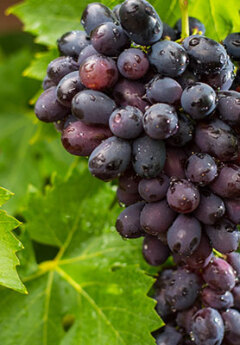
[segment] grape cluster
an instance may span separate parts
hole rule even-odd
[[[171,255],[179,268],[175,271],[161,273],[157,297],[160,313],[165,318],[165,310],[180,320],[183,311],[190,307],[198,311],[191,326],[192,344],[222,344],[223,334],[219,330],[225,321],[230,329],[230,334],[225,343],[235,345],[239,343],[229,340],[235,337],[235,322],[240,323],[239,312],[230,309],[220,315],[216,309],[221,310],[239,306],[239,286],[235,287],[235,260],[232,268],[226,262],[213,256],[213,249],[229,260],[234,260],[240,237],[237,227],[240,221],[240,70],[238,66],[240,59],[240,33],[229,34],[221,44],[205,36],[205,27],[198,19],[189,16],[190,36],[181,40],[181,19],[177,22],[174,29],[163,23],[153,7],[146,0],[127,0],[112,10],[100,3],[90,3],[83,12],[81,22],[85,30],[66,32],[58,41],[60,56],[49,64],[43,84],[44,91],[35,104],[35,112],[40,121],[53,122],[60,132],[63,146],[70,154],[89,157],[89,172],[100,180],[117,182],[117,198],[121,206],[126,206],[116,221],[116,229],[124,239],[143,237],[143,256],[150,265],[158,266],[164,263]],[[176,335],[170,325],[157,339],[157,344],[180,344],[181,335]],[[211,285],[209,277],[216,274],[216,281],[224,281],[224,276],[234,281],[225,287]],[[174,341],[163,342],[170,333],[174,334]],[[200,299],[205,308],[197,308],[196,301]],[[184,320],[193,315],[193,311],[183,316]],[[238,302],[233,302],[233,296],[238,294]],[[212,333],[206,335],[210,324]],[[203,279],[207,285],[202,291]],[[189,333],[189,326],[183,326],[185,330]]]

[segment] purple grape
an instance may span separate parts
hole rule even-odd
[[[118,58],[117,64],[119,72],[126,78],[129,79],[136,80],[142,78],[147,72],[149,68],[149,62],[147,56],[142,50],[135,48],[129,48],[131,49],[127,49],[120,54]]]
[[[209,263],[211,259],[213,254],[212,251],[212,247],[208,238],[206,235],[202,234],[199,246],[196,249],[191,255],[185,258],[181,258],[185,261],[185,265],[192,269],[200,269],[206,267]]]
[[[84,48],[90,44],[90,40],[87,37],[86,33],[83,31],[76,30],[74,31],[68,32],[61,36],[57,41],[59,51],[62,55],[66,56],[70,56],[77,59],[80,53]]]
[[[233,289],[232,292],[234,299],[234,307],[239,310],[240,310],[240,285],[236,285]]]
[[[76,94],[84,89],[84,87],[81,82],[79,77],[79,73],[80,72],[76,71],[68,74],[60,80],[56,90],[57,96],[58,101],[62,104],[67,107],[71,107],[71,103],[73,98]]]
[[[64,119],[68,114],[69,114],[70,110],[59,103],[56,96],[56,87],[51,87],[43,92],[39,97],[35,105],[34,111],[39,120],[46,122],[52,122]]]
[[[117,4],[112,10],[117,20],[120,21],[119,11],[120,11],[121,4]]]
[[[229,343],[227,344],[236,345],[240,345],[240,312],[234,309],[228,309],[222,313],[222,317],[224,322],[225,330],[225,340]]]
[[[210,287],[216,290],[224,292],[227,291],[231,291],[234,287],[236,278],[232,266],[224,260],[220,258],[215,257],[210,261],[209,265],[205,268],[204,269],[202,274],[205,281],[209,286]]]
[[[105,94],[101,92],[93,90],[84,90],[75,95],[72,101],[72,112],[76,117],[80,119],[84,122],[88,124],[97,124],[108,125],[110,116],[111,116],[112,112],[116,109],[116,105],[114,101],[109,97]]]
[[[216,180],[212,183],[210,187],[213,192],[224,198],[236,198],[240,197],[240,167],[232,164],[233,165],[226,165],[222,167]]]
[[[79,121],[79,119],[73,115],[71,114],[69,115],[63,120],[62,119],[63,123],[63,128],[61,129],[64,129],[68,127],[68,126],[74,122]]]
[[[184,179],[180,179],[174,178],[170,181],[170,186],[167,193],[167,200],[170,207],[177,212],[182,213],[190,213],[194,211],[198,206],[200,202],[200,195],[198,190],[196,186],[195,186],[190,182]]]
[[[184,110],[185,111],[192,116],[192,118],[197,120],[202,119],[206,117],[213,112],[216,107],[216,94],[214,90],[208,85],[203,83],[198,82],[184,89],[181,98],[181,104]]]
[[[138,185],[138,189],[139,193],[144,200],[148,202],[154,202],[159,201],[165,198],[169,185],[169,178],[164,174],[162,174],[157,177],[153,179],[142,179]]]
[[[202,231],[201,230],[201,225],[197,219],[191,216],[179,215],[168,230],[167,237],[168,244],[172,252],[184,256],[188,256],[194,253],[197,249],[200,243]]]
[[[221,345],[224,335],[224,326],[222,318],[218,311],[212,308],[205,308],[200,310],[193,316],[192,325],[192,338],[197,345]]]
[[[166,325],[168,326],[165,326],[164,331],[156,336],[156,344],[159,345],[166,345],[164,344],[171,345],[177,345],[181,343],[183,337],[181,333],[177,331],[174,327],[170,326]]]
[[[113,96],[115,100],[115,101],[119,106],[124,107],[128,105],[133,106],[138,108],[143,112],[145,112],[145,108],[149,105],[144,99],[143,101],[143,97],[145,94],[145,85],[140,82],[136,81],[132,81],[125,79],[121,79],[115,86],[113,90]]]
[[[126,209],[121,212],[117,219],[116,224],[116,228],[120,235],[125,238],[137,238],[142,236],[143,234],[140,223],[140,214],[144,206],[144,202],[139,202],[137,203],[127,207]]]
[[[163,320],[167,320],[172,314],[173,313],[170,307],[170,306],[166,300],[166,295],[165,297],[166,292],[165,289],[158,290],[155,296],[155,300],[157,301],[156,310],[157,312]]]
[[[232,33],[230,34],[224,39],[223,44],[227,52],[230,56],[232,60],[236,61],[240,61],[240,32],[236,32],[238,33]]]
[[[208,236],[209,237],[213,247],[218,251],[223,254],[226,254],[231,252],[237,250],[239,243],[239,236],[238,231],[235,225],[228,220],[226,219],[222,219],[217,223],[213,225],[207,225],[205,226],[205,230]]]
[[[135,172],[140,176],[146,178],[154,178],[158,176],[161,172],[165,164],[166,154],[164,142],[159,140],[154,140],[146,136],[144,136],[134,140],[132,149],[133,154],[133,158],[132,162]]]
[[[222,199],[213,193],[207,190],[202,189],[201,192],[200,203],[198,207],[194,212],[194,216],[200,221],[205,224],[210,225],[212,225],[216,223],[221,218],[222,218],[225,213],[225,205]]]
[[[188,64],[188,57],[186,52],[184,48],[179,44],[175,42],[166,40],[155,43],[152,47],[149,56],[150,63],[152,64],[161,75],[168,76],[174,78],[179,76],[185,71]]]
[[[192,34],[197,30],[198,33],[200,33],[200,31],[202,35],[204,35],[206,30],[204,25],[201,21],[194,17],[189,16],[188,20],[189,22],[189,26],[190,34]],[[176,22],[175,27],[175,28],[179,35],[180,37],[182,30],[182,20],[180,19]]]
[[[111,132],[108,128],[96,126],[87,125],[80,121],[76,121],[71,123],[63,130],[61,139],[64,147],[68,152],[74,155],[85,156],[89,156],[96,147],[100,145],[102,141],[112,136]]]
[[[54,87],[57,85],[46,75],[42,83],[42,87],[44,91],[52,87]]]
[[[71,57],[67,56],[68,57],[62,56],[55,59],[49,63],[47,70],[47,76],[57,85],[64,76],[79,69],[79,66],[77,62]]]
[[[192,182],[200,185],[203,186],[212,182],[216,177],[218,173],[217,165],[216,164],[214,160],[210,155],[202,153],[197,153],[192,155],[191,155],[186,162],[185,169],[185,173],[187,178]]]
[[[230,127],[219,119],[216,119],[209,122],[202,122],[196,125],[195,142],[202,152],[209,153],[217,158],[222,161],[229,161],[238,158],[238,142],[237,138],[233,133]]]
[[[168,246],[164,245],[160,240],[155,237],[147,235],[144,239],[143,242],[143,247],[142,249],[143,255],[145,259],[150,265],[154,266],[158,266],[162,264],[166,261],[170,254]]]
[[[172,41],[176,41],[177,39],[177,34],[175,30],[166,23],[163,23],[163,28],[162,39],[168,39]]]
[[[80,53],[78,57],[78,62],[79,66],[83,63],[85,59],[93,55],[99,54],[98,53],[95,49],[91,44],[90,44],[86,46]]]
[[[227,259],[228,263],[232,266],[236,274],[237,279],[240,281],[240,253],[234,252],[232,253],[231,253],[227,255]]]
[[[235,91],[221,91],[223,92],[218,92],[218,104],[217,109],[219,113],[220,118],[228,123],[232,126],[239,126],[240,124],[240,93]]]
[[[139,194],[137,193],[129,193],[129,192],[124,190],[119,187],[118,186],[117,193],[117,198],[121,206],[122,205],[129,206],[133,204],[137,203],[137,202],[142,200]]]
[[[167,77],[163,77],[159,75],[156,75],[146,86],[146,94],[147,98],[152,104],[157,103],[161,103],[174,104],[179,103],[181,96],[182,92],[182,88],[179,83],[175,80],[171,78]]]
[[[199,81],[199,77],[194,71],[190,70],[187,68],[181,75],[176,78],[177,81],[181,86],[183,90],[188,87],[193,85],[194,84]]]
[[[167,200],[163,200],[158,202],[146,204],[143,209],[141,213],[140,221],[142,229],[147,233],[154,236],[158,236],[160,233],[165,232],[167,231],[169,227],[173,222],[176,217],[176,213],[172,210],[169,207],[166,201]]]
[[[137,176],[135,172],[131,169],[129,169],[121,176],[119,178],[119,187],[125,191],[129,193],[137,194],[138,192],[138,185],[141,179],[139,176]]]
[[[173,177],[185,179],[185,172],[184,168],[187,157],[185,153],[182,149],[167,147],[166,154],[166,161],[164,167],[164,171],[168,177]]]
[[[105,181],[111,180],[117,177],[127,169],[129,165],[131,157],[131,148],[130,144],[126,141],[115,137],[111,137],[101,143],[92,153],[89,159],[89,170],[92,175],[96,177]]]
[[[190,333],[192,324],[193,316],[200,308],[201,307],[197,304],[195,305],[194,305],[189,309],[181,311],[177,313],[176,321],[178,326],[182,328],[188,333]]]
[[[209,307],[220,310],[223,309],[227,309],[233,307],[234,302],[232,293],[230,291],[220,292],[211,288],[207,287],[205,287],[202,291],[201,299],[203,304],[205,307]]]
[[[109,119],[109,126],[113,134],[118,137],[125,139],[133,139],[137,137],[142,133],[143,129],[142,121],[143,115],[141,111],[137,108],[132,106],[127,106],[124,108],[120,109],[120,108],[115,110],[111,115]]]

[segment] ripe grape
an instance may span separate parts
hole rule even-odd
[[[120,235],[125,238],[137,238],[142,236],[143,234],[140,223],[140,215],[141,211],[144,206],[145,202],[139,202],[135,204],[127,207],[126,209],[121,212],[117,219],[116,224],[116,228]]]
[[[80,72],[76,71],[68,74],[60,80],[56,90],[57,96],[58,101],[65,106],[70,108],[71,106],[72,100],[73,98],[76,94],[84,89],[84,87],[81,82],[79,77],[79,73]]]
[[[145,201],[150,202],[154,202],[159,201],[165,198],[167,190],[168,190],[169,186],[169,178],[164,174],[160,174],[159,176],[153,179],[142,179],[139,183],[138,187],[138,191],[141,196]]]
[[[191,70],[187,68],[181,75],[176,78],[177,82],[181,85],[182,89],[186,89],[184,88],[191,86],[197,82],[199,81],[199,76]]]
[[[198,153],[191,155],[186,162],[185,169],[185,173],[187,178],[192,182],[200,185],[203,186],[210,183],[216,178],[217,174],[217,166],[214,160],[210,155],[201,153]]]
[[[177,35],[176,30],[175,30],[166,23],[163,23],[163,28],[162,39],[170,39],[172,41],[176,41],[177,39]]]
[[[130,193],[127,191],[119,187],[118,188],[116,193],[119,204],[122,206],[122,205],[129,206],[133,204],[137,203],[137,202],[142,200],[139,194],[137,193]]]
[[[90,44],[90,41],[84,31],[74,30],[76,31],[71,31],[66,33],[63,35],[57,40],[59,52],[63,55],[66,56],[70,56],[77,59],[80,53],[84,48]]]
[[[79,66],[82,64],[85,59],[93,55],[99,54],[98,53],[94,47],[90,44],[86,46],[80,53],[78,57],[78,62]]]
[[[71,57],[67,56],[68,57],[62,56],[55,59],[49,63],[47,70],[47,76],[57,85],[64,76],[79,69],[79,66],[77,62]]]
[[[227,259],[228,263],[232,266],[235,272],[236,276],[240,282],[240,253],[236,252],[232,252],[234,253],[231,253],[227,255]]]
[[[240,285],[236,285],[233,289],[232,292],[234,299],[234,307],[239,310],[240,310]]]
[[[235,91],[221,91],[223,92],[218,92],[218,102],[217,109],[219,113],[221,119],[226,122],[233,126],[237,126],[240,125],[240,93]]]
[[[230,291],[220,292],[211,288],[207,287],[205,287],[202,291],[201,297],[202,303],[203,303],[205,307],[210,307],[216,309],[227,309],[233,307],[234,303],[233,296],[231,292]]]
[[[184,168],[187,157],[187,156],[183,150],[178,148],[167,147],[166,152],[166,161],[164,167],[164,171],[168,177],[176,177],[182,179],[186,178],[185,177],[185,172]]]
[[[156,344],[159,345],[166,345],[164,344],[171,345],[177,345],[181,343],[182,338],[183,338],[181,333],[177,331],[174,327],[170,326],[165,326],[164,331],[156,336]]]
[[[190,333],[191,331],[192,322],[193,316],[200,308],[200,307],[197,302],[195,305],[194,305],[190,308],[186,310],[181,311],[177,313],[176,321],[178,326],[185,329],[188,332],[186,333]]]
[[[231,165],[227,165],[223,166],[219,172],[219,174],[215,181],[210,185],[211,190],[215,193],[224,198],[236,198],[240,197],[240,167],[236,165],[232,164]]]
[[[205,224],[211,225],[216,223],[220,218],[222,218],[225,213],[225,205],[222,199],[213,193],[208,190],[202,188],[201,193],[200,202],[198,207],[194,212],[194,216],[200,221]]]
[[[134,48],[130,48],[123,51],[119,56],[117,62],[118,69],[122,76],[123,76],[128,79],[136,80],[142,78],[147,72],[149,68],[149,61],[147,56],[142,50]]]
[[[169,250],[168,246],[164,245],[160,240],[155,237],[148,235],[144,238],[142,251],[145,259],[150,265],[154,266],[158,266],[162,264],[166,261],[169,256]]]
[[[56,84],[50,79],[52,78],[48,78],[50,77],[46,75],[42,83],[42,87],[44,91],[50,88],[51,87],[56,86]]]
[[[232,33],[230,34],[224,39],[223,44],[227,52],[234,61],[240,61],[240,32],[236,32],[238,33]]]
[[[204,35],[206,30],[204,25],[201,21],[194,17],[189,16],[188,20],[189,22],[189,28],[191,36],[197,29],[197,33],[202,33],[200,34]],[[181,34],[182,28],[182,20],[180,19],[176,22],[175,27],[175,28],[179,35]]]
[[[138,193],[138,185],[141,179],[140,177],[136,175],[136,174],[132,169],[128,169],[127,171],[122,174],[119,178],[119,187],[124,190],[130,193],[134,193],[134,194]]]
[[[223,312],[222,313],[222,317],[224,322],[225,330],[225,338],[227,342],[232,345],[240,345],[240,312],[234,309],[229,309]]]

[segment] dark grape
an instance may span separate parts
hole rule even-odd
[[[210,307],[216,309],[227,309],[233,307],[234,302],[232,293],[230,291],[220,292],[211,288],[207,287],[205,287],[202,291],[201,300],[205,307]]]
[[[185,329],[187,333],[189,333],[191,332],[191,328],[193,317],[193,316],[200,308],[201,307],[197,304],[192,307],[186,310],[181,311],[177,313],[176,321],[178,326]]]
[[[115,24],[111,22],[106,22],[96,27],[91,33],[91,43],[96,50],[101,54],[108,56],[112,56],[114,57],[120,54],[122,50],[129,47],[131,43],[129,38],[120,26]]]
[[[117,198],[119,202],[120,205],[130,206],[131,205],[137,203],[137,202],[142,200],[139,194],[137,193],[130,193],[119,187],[118,186],[117,193]]]
[[[110,116],[111,116],[112,112],[116,109],[116,105],[114,101],[109,97],[105,94],[101,92],[93,90],[84,90],[75,95],[72,101],[72,112],[76,117],[80,119],[84,122],[88,124],[99,124],[108,125]]]
[[[139,176],[146,178],[154,178],[158,176],[161,172],[164,166],[166,157],[166,153],[165,146],[163,141],[157,140],[152,139],[147,136],[144,136],[137,139],[133,143],[133,159],[132,163],[135,171]]]
[[[141,213],[140,221],[142,229],[147,233],[154,236],[158,236],[159,234],[167,231],[169,227],[173,222],[176,216],[176,213],[172,210],[169,207],[166,201],[167,200],[163,200],[158,202],[146,204],[143,209]]]
[[[126,209],[121,212],[117,219],[116,224],[116,228],[120,235],[125,238],[137,238],[142,236],[143,232],[140,225],[140,215],[141,211],[144,206],[144,202],[139,202],[135,204],[127,207]]]
[[[171,78],[167,77],[162,77],[159,75],[157,75],[147,84],[146,89],[146,94],[147,98],[152,104],[157,103],[161,103],[174,104],[179,102],[181,97],[182,92],[182,88],[179,83],[175,80]]]
[[[165,198],[167,191],[169,187],[169,178],[164,174],[162,174],[157,177],[153,179],[143,179],[139,182],[138,189],[139,193],[144,200],[148,202],[154,202],[159,201]]]
[[[232,164],[233,165],[226,165],[222,167],[216,180],[210,186],[213,192],[224,198],[235,198],[240,197],[240,167]]]
[[[168,177],[186,178],[185,177],[185,172],[184,168],[187,157],[185,153],[182,149],[167,147],[166,154],[166,161],[164,167],[164,171]]]
[[[217,109],[219,113],[221,119],[226,122],[233,126],[237,125],[238,127],[240,124],[240,93],[235,91],[221,91],[223,92],[218,92],[218,104]]]
[[[162,290],[158,291],[155,297],[156,301],[157,301],[156,310],[159,315],[160,315],[163,320],[167,320],[172,313],[173,313],[170,306],[166,300],[166,295],[165,297],[166,292],[165,289],[160,289]]]
[[[192,255],[199,245],[201,240],[201,225],[197,219],[191,216],[179,215],[168,230],[167,237],[168,244],[172,252],[180,255],[187,256]]]
[[[35,110],[34,108],[35,113],[39,120],[46,122],[52,122],[64,119],[64,118],[69,114],[70,110],[59,103],[56,96],[56,87],[51,87],[43,92],[38,99],[35,105]]]
[[[202,119],[206,117],[213,112],[216,107],[216,94],[214,90],[208,85],[203,83],[198,82],[184,89],[181,98],[181,103],[183,108],[187,113],[191,115],[193,119]]]
[[[48,78],[50,77],[46,75],[42,83],[42,87],[44,91],[50,88],[51,87],[53,87],[57,85],[50,79],[52,78]]]
[[[189,28],[191,36],[194,32],[196,35],[196,32],[202,35],[204,35],[206,30],[204,25],[201,21],[194,17],[190,17],[188,18],[189,24]],[[181,33],[182,31],[182,20],[180,19],[176,22],[175,27],[175,28],[180,36]]]
[[[119,178],[119,187],[127,192],[135,194],[138,193],[138,185],[141,179],[139,176],[137,176],[135,172],[131,169],[129,169],[122,175]]]
[[[118,72],[115,61],[109,57],[98,55],[91,55],[83,61],[80,67],[79,74],[80,72],[80,78],[83,85],[88,88],[96,90],[102,90],[107,89],[113,87],[116,83],[118,79]]]
[[[76,71],[68,74],[60,80],[56,90],[57,96],[58,101],[62,104],[67,107],[71,107],[71,103],[73,98],[76,94],[84,89],[84,87],[81,82],[79,77],[79,73],[80,72]]]
[[[120,21],[119,11],[120,11],[121,4],[117,4],[113,9],[114,10],[112,10],[117,20]]]
[[[119,72],[126,78],[130,79],[135,80],[142,78],[147,72],[149,68],[149,61],[147,56],[141,49],[132,48],[128,49],[127,49],[120,54],[118,58],[117,64]]]
[[[222,199],[213,193],[207,190],[201,190],[201,192],[200,203],[198,207],[194,212],[194,216],[203,223],[206,224],[211,225],[216,223],[221,218],[222,218],[225,213],[225,205]]]
[[[227,255],[227,259],[228,263],[232,266],[236,274],[236,276],[240,282],[240,253],[236,252],[232,252],[234,253],[231,253]]]
[[[187,68],[181,75],[176,78],[177,82],[181,85],[182,89],[186,89],[185,88],[190,86],[194,84],[199,81],[199,78],[197,74]]]
[[[222,313],[222,317],[224,322],[225,330],[225,338],[228,343],[232,345],[240,345],[240,312],[234,309],[228,309]]]
[[[80,53],[78,58],[78,62],[79,66],[83,63],[85,59],[93,55],[99,54],[98,53],[94,47],[90,44],[84,48]]]
[[[111,137],[101,143],[92,153],[89,159],[89,170],[93,176],[94,176],[105,181],[111,180],[117,177],[127,169],[129,165],[131,157],[131,148],[130,144],[126,141],[115,137]]]
[[[240,68],[238,68],[237,72],[232,85],[231,87],[231,91],[232,90],[239,92],[240,92]]]
[[[240,310],[240,285],[236,285],[233,289],[232,292],[234,299],[234,307],[239,310]]]
[[[165,76],[173,77],[173,78],[178,76],[182,74],[185,70],[188,64],[188,58],[187,54],[185,50],[182,46],[175,42],[164,40],[166,41],[161,41],[154,44],[151,49],[149,56],[150,63],[156,68],[159,73]]]
[[[57,85],[64,76],[79,69],[79,65],[78,64],[72,57],[67,57],[63,56],[55,59],[49,63],[47,70],[47,74],[50,79]]]
[[[189,213],[194,211],[198,206],[200,202],[200,195],[198,190],[196,186],[195,186],[190,182],[184,179],[180,179],[174,178],[170,181],[170,186],[167,193],[167,200],[171,208],[177,212],[182,213]]]
[[[236,32],[238,33],[232,33],[230,34],[224,39],[223,44],[227,52],[234,61],[240,61],[240,32]]]
[[[177,34],[175,30],[166,23],[163,23],[163,28],[162,39],[170,39],[172,41],[176,41],[177,39]]]
[[[83,31],[76,30],[74,31],[68,32],[63,35],[57,40],[59,52],[63,55],[66,56],[70,56],[77,59],[80,53],[86,46],[90,44],[90,40],[87,37],[86,33]]]
[[[111,115],[109,119],[109,126],[113,134],[118,137],[125,139],[133,139],[137,137],[142,133],[143,129],[142,121],[143,115],[143,114],[138,108],[131,106],[127,106],[124,108],[120,109],[116,109]]]
[[[67,116],[63,121],[63,129],[67,128],[68,126],[74,122],[78,121],[79,119],[73,115],[71,114]]]
[[[112,136],[111,132],[108,128],[102,127],[97,126],[87,125],[80,121],[76,121],[71,123],[63,130],[61,139],[63,145],[68,152],[74,155],[85,156],[89,156],[96,147],[101,144],[102,141]]]
[[[107,7],[101,3],[94,2],[96,3],[90,3],[85,9],[82,14],[81,20],[81,24],[82,24],[87,34],[90,35],[92,31],[93,30],[98,26],[106,22],[115,22],[115,18],[113,12]]]
[[[203,269],[203,277],[206,283],[212,288],[222,292],[227,291],[231,291],[234,287],[236,278],[232,266],[224,260],[220,258],[219,258],[214,257],[211,261],[207,267]]]
[[[144,0],[125,0],[122,4],[119,13],[120,21],[122,26],[127,32],[130,37],[135,43],[146,46],[150,45],[157,41],[161,38],[163,30],[163,26],[162,22],[157,13],[150,3]]]
[[[181,333],[177,331],[174,327],[170,326],[165,326],[164,331],[156,336],[156,344],[159,345],[177,345],[181,343],[182,339],[183,338]]]
[[[185,169],[185,173],[187,178],[192,182],[200,185],[203,186],[212,182],[216,177],[218,173],[217,165],[216,164],[214,160],[210,155],[202,153],[197,153],[192,155],[191,155],[186,162]]]
[[[200,310],[193,316],[192,325],[192,338],[197,345],[221,345],[224,335],[224,327],[222,317],[216,309],[210,308],[209,307]]]
[[[167,143],[175,147],[181,147],[185,145],[191,141],[192,140],[194,131],[194,127],[193,123],[188,116],[187,116],[183,113],[179,113],[178,116],[178,128],[177,133],[168,138]]]
[[[158,266],[162,264],[166,261],[169,256],[169,250],[168,246],[164,245],[160,240],[155,237],[148,235],[144,238],[142,251],[145,259],[150,265],[154,266]]]

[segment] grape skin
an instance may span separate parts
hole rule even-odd
[[[145,201],[150,202],[154,202],[159,201],[165,198],[167,190],[168,190],[170,181],[168,177],[164,174],[160,175],[154,179],[142,179],[139,183],[138,187],[138,191],[141,196]]]
[[[64,76],[79,69],[79,66],[77,62],[71,57],[67,56],[68,57],[62,56],[55,59],[49,63],[47,70],[47,76],[57,85]]]
[[[118,188],[116,193],[118,201],[120,205],[120,206],[125,205],[125,206],[129,206],[133,204],[137,203],[137,202],[142,200],[139,194],[137,193],[130,193],[119,187]]]
[[[193,33],[196,29],[199,33],[200,31],[202,35],[204,35],[206,30],[204,25],[201,21],[194,17],[189,16],[189,26],[190,34],[194,34]],[[176,22],[175,27],[175,28],[179,35],[181,34],[182,28],[182,20],[180,19]]]
[[[134,48],[130,48],[123,51],[119,56],[117,62],[118,69],[121,74],[124,77],[128,79],[135,80],[142,78],[147,72],[149,68],[149,61],[147,56],[142,50]]]
[[[158,266],[162,264],[166,261],[170,254],[168,246],[164,245],[160,240],[155,237],[147,235],[144,239],[143,244],[142,252],[145,259],[150,265],[154,266]]]
[[[233,126],[238,126],[240,123],[240,93],[235,91],[221,91],[223,92],[218,92],[218,102],[217,109],[219,113],[221,119],[226,122]]]
[[[234,303],[233,296],[230,291],[226,291],[223,293],[217,291],[208,287],[206,287],[202,290],[201,299],[205,307],[209,307],[220,310],[223,309],[227,309],[233,307]]]
[[[216,179],[210,186],[211,190],[215,193],[221,197],[226,198],[239,198],[240,196],[240,167],[236,165],[232,164],[233,165],[226,165],[222,167],[217,178]]]
[[[180,179],[184,179],[186,177],[185,174],[185,168],[184,170],[185,163],[187,159],[187,156],[183,150],[177,148],[167,147],[166,152],[166,161],[164,167],[164,171],[168,177],[175,177]]]
[[[90,41],[84,31],[75,30],[75,31],[68,32],[63,35],[57,40],[59,52],[63,55],[66,56],[70,56],[77,59],[80,53],[84,48],[90,44]]]
[[[192,182],[200,185],[203,186],[210,183],[216,178],[217,174],[217,166],[214,160],[211,156],[207,154],[198,153],[190,156],[186,162],[185,169],[185,173],[187,178]]]
[[[93,55],[99,54],[98,53],[94,47],[90,44],[86,46],[80,53],[78,57],[78,62],[79,66],[83,63],[85,59]]]
[[[233,309],[228,309],[222,313],[222,317],[224,322],[225,328],[225,338],[230,344],[239,345],[240,343],[240,314],[237,310]]]
[[[84,89],[84,87],[81,82],[79,77],[79,73],[80,72],[76,71],[68,74],[60,80],[59,84],[57,86],[56,92],[58,101],[65,106],[70,108],[71,106],[72,100],[73,98],[76,94]]]
[[[240,61],[240,43],[239,45],[240,39],[240,32],[236,33],[232,33],[230,34],[224,39],[223,44],[227,52],[234,61]]]
[[[140,223],[140,215],[141,211],[144,206],[145,202],[140,202],[133,205],[127,207],[126,209],[121,212],[117,219],[116,224],[116,228],[120,235],[125,238],[137,238],[142,236],[143,234]]]

